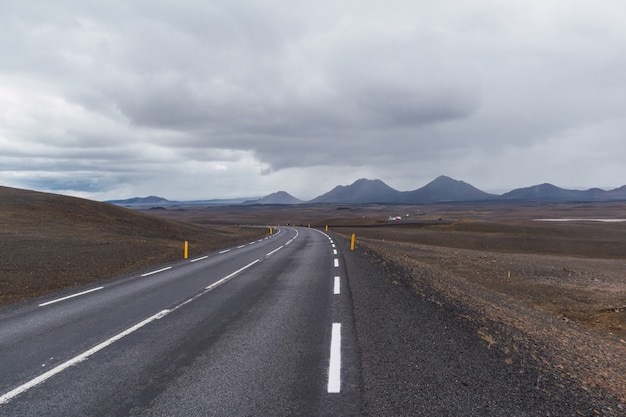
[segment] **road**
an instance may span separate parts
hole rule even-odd
[[[523,374],[507,364],[453,317],[385,277],[385,271],[357,251],[349,251],[344,240],[314,229],[286,227],[266,238],[226,250],[166,265],[91,287],[81,288],[0,311],[0,416],[123,416],[349,416],[438,415],[497,416],[570,415],[582,405],[556,401],[547,391],[536,389],[537,374],[529,371]]]

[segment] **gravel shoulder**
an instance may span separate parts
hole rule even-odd
[[[568,310],[588,318],[584,307],[623,301],[623,282],[620,277],[621,261],[601,259],[556,258],[569,267],[555,266],[555,258],[536,254],[517,254],[455,248],[393,240],[387,239],[360,238],[356,249],[364,257],[378,264],[385,278],[371,285],[368,303],[381,303],[385,294],[403,292],[403,301],[391,300],[371,310],[385,313],[386,325],[397,329],[381,337],[379,349],[401,346],[412,346],[410,350],[397,356],[412,355],[415,347],[420,346],[429,330],[424,330],[424,309],[428,310],[427,320],[436,323],[430,333],[451,340],[459,339],[466,350],[478,343],[489,358],[479,359],[481,366],[455,364],[473,371],[462,380],[498,380],[501,370],[482,378],[483,368],[497,357],[498,367],[508,368],[509,372],[500,382],[518,386],[512,392],[501,392],[508,404],[491,404],[489,410],[513,407],[513,415],[624,415],[626,400],[626,345],[620,331],[621,321],[612,327],[596,316],[598,322],[576,321],[564,315]],[[591,292],[599,294],[599,299],[589,299],[577,306],[572,300],[572,291],[590,292],[589,285],[582,285],[585,279],[595,284]],[[458,358],[457,352],[439,359],[445,368],[453,358]],[[596,278],[590,278],[584,272],[599,265],[604,267],[596,270]],[[538,276],[544,276],[539,281],[546,281],[552,275],[554,283],[529,283]],[[478,415],[492,415],[485,410],[471,409]],[[442,315],[449,318],[448,324],[437,323]],[[451,328],[461,329],[459,334],[447,335]],[[619,310],[610,309],[610,319],[619,314]],[[434,342],[430,349],[438,352],[441,347]],[[360,338],[371,344],[371,334]],[[576,277],[563,286],[564,277]],[[521,405],[525,400],[533,405],[529,409]],[[470,356],[481,358],[481,349]],[[402,306],[411,306],[408,311],[398,311]],[[448,382],[453,385],[457,377],[453,375]],[[362,314],[368,315],[368,308],[362,307]],[[515,282],[515,276],[527,278]],[[416,367],[412,361],[405,366]],[[552,300],[549,306],[542,300]],[[552,274],[544,274],[552,267]],[[512,269],[512,279],[507,277]]]

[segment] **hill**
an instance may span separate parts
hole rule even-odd
[[[390,203],[394,204],[400,202],[402,193],[392,188],[380,180],[359,179],[351,185],[345,186],[340,185],[328,192],[308,202],[312,204],[325,203],[353,204],[376,203]]]
[[[456,180],[446,176],[440,176],[425,186],[417,190],[404,193],[404,197],[403,202],[411,204],[419,204],[443,202],[484,201],[495,198],[496,196],[484,192],[469,184],[462,181]]]
[[[278,191],[280,192],[273,193],[262,198],[255,200],[249,200],[243,203],[246,204],[260,204],[269,205],[273,204],[282,205],[290,205],[299,204],[303,203],[303,201],[294,197],[288,193],[284,191]]]
[[[164,219],[113,205],[78,198],[5,187],[0,186],[0,249],[3,259],[0,275],[0,306],[53,291],[112,277],[158,264],[182,258],[184,241],[189,241],[191,253],[202,253],[230,245],[264,233],[262,229],[243,229],[225,226],[211,227]]]

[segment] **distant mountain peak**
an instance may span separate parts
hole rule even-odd
[[[401,193],[386,184],[382,181],[377,179],[373,180],[362,178],[349,185],[345,186],[340,185],[328,192],[310,201],[310,203],[349,203],[353,204],[376,203],[393,203],[397,202]]]
[[[561,188],[549,183],[542,184],[516,189],[502,195],[499,199],[508,200],[515,200],[538,201],[554,202],[558,201],[562,202],[585,201],[609,201],[622,200],[626,199],[626,186],[614,190],[606,191],[599,188],[593,188],[586,190],[574,190]]]
[[[425,203],[448,202],[473,201],[479,201],[493,199],[495,196],[482,191],[471,185],[463,181],[457,180],[447,176],[441,175],[434,180],[423,187],[414,191],[406,192],[404,202],[409,203]]]
[[[257,200],[250,200],[245,202],[244,204],[269,204],[267,205],[276,204],[285,204],[283,205],[299,204],[303,203],[303,201],[294,197],[290,194],[284,191],[280,191],[273,193],[266,196]]]
[[[128,199],[122,200],[111,200],[106,202],[109,203],[119,205],[123,205],[127,204],[131,205],[152,204],[158,204],[169,203],[170,201],[162,197],[152,195],[145,197],[136,197]]]

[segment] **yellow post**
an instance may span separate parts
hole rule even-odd
[[[273,233],[273,229],[271,226],[269,229],[269,234],[272,235]]]
[[[350,250],[353,251],[355,246],[355,234],[352,234],[351,239],[351,241]]]
[[[327,233],[328,229],[328,225],[325,226],[325,230]]]
[[[308,224],[308,228],[310,228],[310,224]]]
[[[512,272],[508,271],[508,279],[512,278],[511,277],[511,273]]]
[[[188,241],[185,241],[184,244],[184,259],[187,259],[188,257]]]

